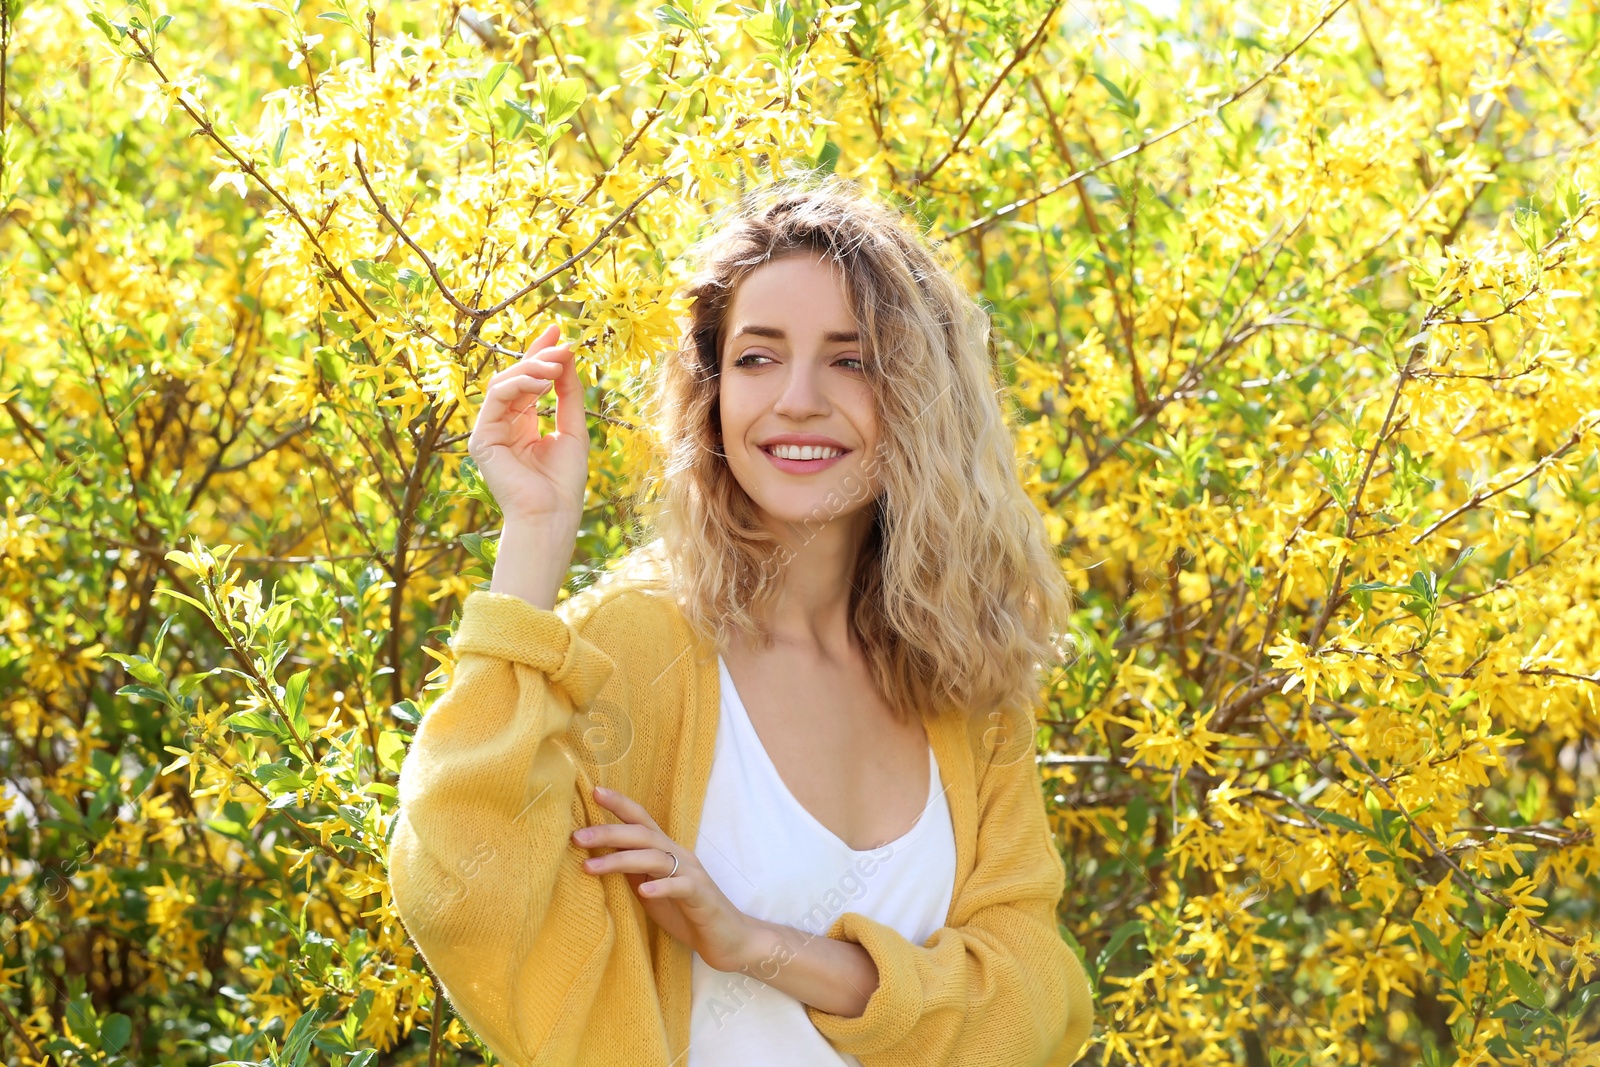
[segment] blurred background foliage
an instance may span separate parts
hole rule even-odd
[[[1015,416],[1019,458],[1078,596],[1081,654],[1051,670],[1041,697],[1041,776],[1070,876],[1060,927],[1089,963],[1098,1002],[1092,1064],[1597,1064],[1597,757],[1600,376],[1596,364],[1600,12],[1592,1],[871,0],[796,4],[291,0],[246,4],[0,0],[0,763],[0,1058],[8,1064],[459,1064],[482,1060],[395,920],[383,864],[408,738],[449,671],[452,620],[494,557],[497,515],[464,455],[481,383],[554,317],[578,338],[597,457],[571,587],[626,550],[651,443],[637,421],[642,376],[673,340],[680,252],[740,188],[804,166],[850,175],[910,210],[993,312],[996,371]]]

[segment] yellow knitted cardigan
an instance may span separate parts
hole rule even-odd
[[[697,636],[659,583],[609,579],[547,611],[509,594],[471,592],[452,643],[456,659],[450,685],[421,720],[401,773],[389,873],[395,909],[462,1020],[509,1065],[681,1066],[689,1043],[691,950],[649,921],[623,873],[587,874],[579,865],[591,854],[570,841],[572,830],[615,818],[593,800],[593,785],[606,785],[642,803],[671,839],[694,848],[720,711],[716,649]],[[841,1017],[806,1006],[811,1021],[834,1046],[870,1067],[898,1065],[1064,1065],[1076,1060],[1091,1033],[1091,993],[1083,967],[1057,930],[1056,907],[1064,889],[1064,869],[1049,829],[1031,745],[998,759],[997,732],[952,715],[925,722],[947,792],[956,845],[956,874],[947,923],[920,945],[864,915],[845,911],[825,935],[863,945],[878,966],[879,984],[860,1017]]]

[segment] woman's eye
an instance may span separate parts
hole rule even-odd
[[[757,364],[748,361],[763,359],[769,358],[759,353],[750,352],[746,352],[735,360],[732,365],[736,367],[749,366],[753,366]]]
[[[853,369],[862,370],[864,366],[862,358],[858,356],[851,356],[849,357],[843,357],[835,362],[854,364]]]

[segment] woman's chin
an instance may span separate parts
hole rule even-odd
[[[865,502],[847,499],[841,492],[776,493],[753,496],[764,525],[775,529],[798,530],[808,536],[815,536],[827,527],[849,519],[863,509]]]

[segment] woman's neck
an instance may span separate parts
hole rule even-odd
[[[781,569],[778,590],[768,602],[763,620],[776,643],[814,648],[831,657],[849,657],[853,647],[849,626],[852,588],[858,557],[871,518],[869,513],[859,512],[819,527],[786,528],[776,532],[785,548],[780,551]]]

